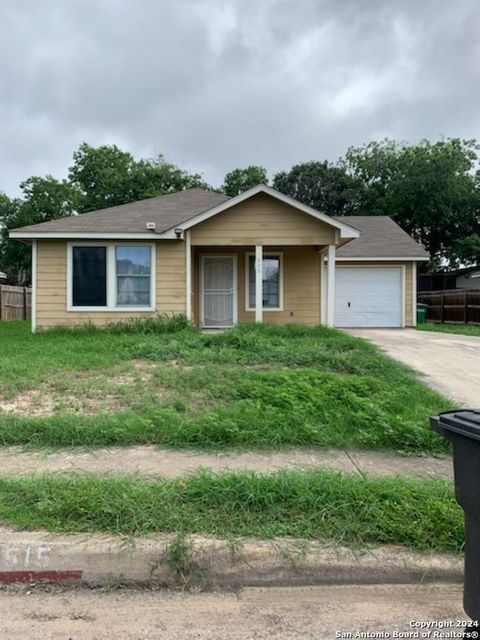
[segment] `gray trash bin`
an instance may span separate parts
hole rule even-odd
[[[465,520],[465,571],[464,594],[464,609],[473,620],[480,621],[480,409],[465,409],[445,412],[436,417],[431,418],[431,427],[451,442],[453,446],[453,456],[455,491],[457,501],[464,510]]]

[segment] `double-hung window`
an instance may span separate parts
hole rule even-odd
[[[84,243],[76,245],[68,245],[68,261],[69,295],[68,306],[70,310],[105,310],[109,311],[122,310],[153,310],[155,306],[154,293],[154,244],[109,244]]]
[[[151,283],[151,246],[115,246],[115,253],[116,277],[116,302],[117,306],[143,306],[150,307],[151,303],[150,297]]]
[[[282,254],[278,253],[267,253],[263,255],[262,282],[262,293],[263,309],[268,310],[281,310],[283,302],[282,281],[283,274],[282,271]],[[255,254],[247,254],[247,310],[254,310],[256,305],[256,291]]]

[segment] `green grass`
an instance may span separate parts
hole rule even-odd
[[[416,326],[417,330],[422,331],[431,331],[445,333],[467,335],[480,337],[480,326],[468,324],[444,324],[428,322],[424,324],[420,324]]]
[[[157,532],[189,534],[193,533],[213,535],[221,537],[248,536],[267,538],[289,536],[355,546],[394,543],[421,550],[430,549],[460,552],[463,542],[463,516],[455,501],[451,483],[438,479],[424,479],[356,477],[323,470],[310,471],[287,471],[266,475],[247,473],[216,474],[204,472],[178,480],[140,481],[136,478],[90,476],[47,476],[27,478],[0,478],[0,522],[27,530],[42,529],[58,532],[101,532],[138,536]]]
[[[0,412],[0,444],[51,447],[123,445],[143,443],[174,447],[215,448],[274,448],[298,446],[326,446],[386,449],[435,454],[448,451],[448,443],[429,429],[428,417],[453,406],[450,402],[419,381],[411,370],[387,357],[371,343],[325,327],[242,325],[223,334],[201,334],[179,318],[169,322],[148,322],[101,331],[92,327],[76,330],[58,330],[31,335],[25,323],[0,323],[0,397],[13,402],[29,394],[36,394],[30,411]],[[35,415],[35,401],[41,407],[47,397],[49,411]]]

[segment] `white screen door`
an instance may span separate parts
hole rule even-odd
[[[202,256],[201,282],[202,286],[201,305],[201,318],[202,326],[208,328],[225,328],[236,324],[236,256]]]

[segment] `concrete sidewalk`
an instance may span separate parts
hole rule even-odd
[[[253,452],[231,453],[201,453],[193,451],[163,450],[145,445],[125,448],[112,448],[86,451],[82,450],[64,450],[52,453],[42,452],[27,452],[17,447],[4,448],[0,450],[0,474],[22,475],[49,472],[102,473],[135,473],[172,478],[195,472],[202,467],[211,469],[216,472],[235,471],[273,472],[281,469],[326,467],[334,470],[357,474],[365,473],[390,476],[395,475],[425,476],[434,475],[446,478],[452,478],[452,458],[409,457],[378,451],[319,449],[303,449],[267,453]]]

